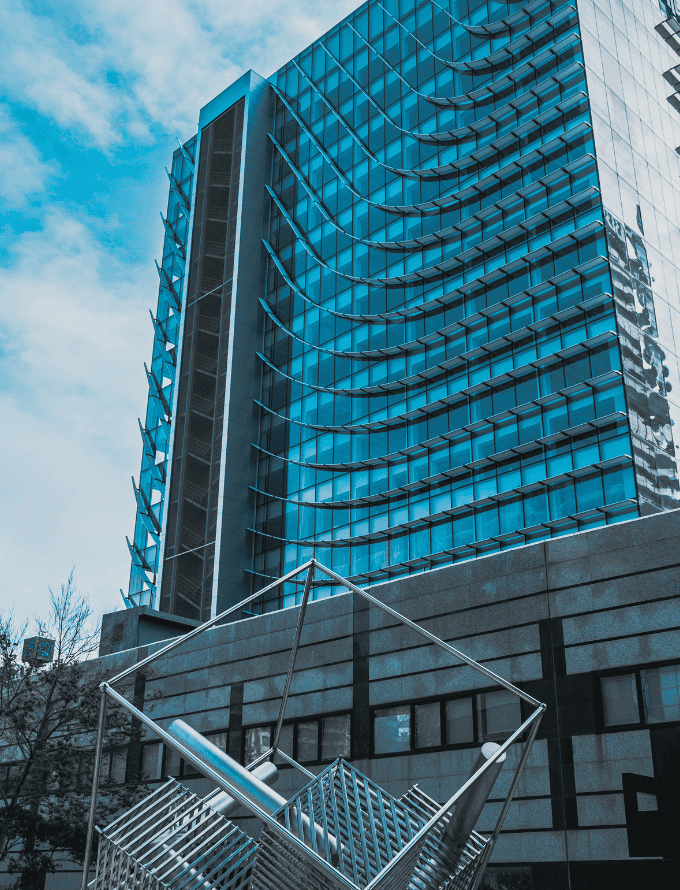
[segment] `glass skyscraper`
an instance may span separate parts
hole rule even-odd
[[[648,0],[537,0],[527,3],[492,0],[374,0],[362,6],[266,80],[250,71],[202,110],[197,135],[174,153],[147,414],[128,600],[191,618],[206,619],[312,556],[363,586],[567,533],[679,506],[674,424],[680,417],[678,355],[680,344],[680,98],[680,26],[671,7]],[[292,584],[261,605],[266,611],[292,604],[299,591]]]

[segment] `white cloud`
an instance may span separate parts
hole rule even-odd
[[[43,193],[52,177],[58,174],[59,168],[55,161],[44,162],[33,143],[22,133],[11,116],[9,108],[0,103],[0,201],[12,208],[17,209],[25,207],[30,198],[36,197]]]
[[[185,0],[110,0],[106,3],[73,0],[69,3],[44,2],[34,8],[17,0],[7,0],[0,35],[4,50],[0,58],[0,82],[9,98],[26,104],[61,126],[85,134],[91,143],[107,151],[128,137],[149,138],[149,127],[159,125],[167,132],[179,131],[182,136],[189,136],[195,125],[199,108],[251,66],[265,77],[357,5],[347,0],[299,0],[295,2],[252,0],[247,3],[200,0],[192,3]]]
[[[75,563],[77,583],[100,611],[110,611],[121,600],[116,588],[126,585],[129,562],[124,536],[134,528],[134,507],[129,476],[137,472],[141,449],[135,417],[145,411],[146,385],[142,362],[149,350],[152,334],[142,294],[152,294],[157,286],[150,263],[142,270],[121,268],[84,223],[53,207],[41,232],[26,234],[19,240],[11,269],[0,269],[2,339],[0,343],[0,415],[4,424],[0,445],[0,499],[4,507],[0,513],[0,608],[13,602],[20,614],[29,615],[45,606],[47,584],[60,584]]]
[[[41,230],[19,236],[8,262],[0,268],[0,458],[0,610],[14,605],[21,618],[46,610],[48,584],[58,585],[76,564],[76,582],[100,613],[120,605],[118,587],[126,589],[130,563],[124,537],[134,532],[135,508],[129,476],[138,473],[141,450],[136,419],[145,413],[147,385],[141,362],[149,358],[152,336],[146,306],[154,303],[158,284],[151,257],[142,265],[122,265],[97,221],[43,201]],[[195,130],[199,109],[249,67],[266,77],[357,5],[355,0],[161,0],[110,0],[106,3],[80,0],[3,0],[0,18],[0,94],[60,128],[71,144],[97,147],[111,156],[120,147],[148,145],[159,132],[188,138]],[[17,208],[45,192],[51,178],[60,172],[55,162],[46,160],[0,107],[0,197]],[[128,212],[149,221],[137,227],[160,233],[156,206],[138,206],[131,191]],[[139,177],[149,176],[141,150]],[[107,191],[103,178],[93,190]],[[108,217],[106,228],[116,227],[116,220]]]

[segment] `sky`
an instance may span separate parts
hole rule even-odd
[[[139,474],[141,447],[137,418],[144,416],[148,387],[143,366],[151,357],[153,331],[148,310],[156,306],[159,281],[153,259],[161,257],[163,233],[159,212],[167,208],[168,168],[175,148],[195,133],[199,109],[250,67],[266,77],[358,5],[358,0],[143,0],[0,0],[0,415],[0,613],[13,609],[19,623],[47,613],[50,585],[57,590],[75,566],[75,583],[97,614],[124,608],[119,589],[127,590],[130,560],[124,535],[133,536],[136,509],[130,478]]]

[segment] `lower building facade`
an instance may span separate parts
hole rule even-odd
[[[587,890],[646,881],[670,887],[677,878],[677,848],[667,841],[677,832],[677,797],[680,779],[680,511],[672,511],[523,547],[370,588],[372,594],[548,705],[534,747],[495,850],[485,887],[519,890]],[[309,603],[280,745],[313,773],[342,755],[397,797],[415,784],[436,800],[445,800],[467,777],[482,741],[507,738],[523,716],[516,699],[434,650],[414,634],[354,596],[340,595]],[[179,716],[245,764],[267,749],[277,717],[298,611],[291,608],[213,628],[130,677],[129,696],[163,727]],[[141,771],[153,786],[169,774],[202,796],[210,785],[153,737],[142,736],[125,752],[112,752],[104,768],[120,778]],[[158,642],[119,652],[109,631],[101,655],[112,676],[164,646]],[[477,828],[491,831],[504,797],[514,758],[511,754]],[[287,797],[300,787],[300,778],[283,764],[276,790]],[[75,887],[76,876],[65,873],[48,878],[47,890]],[[237,819],[246,830],[257,829],[250,819]]]

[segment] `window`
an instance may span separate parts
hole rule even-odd
[[[297,724],[297,747],[298,761],[314,761],[318,759],[319,736],[319,726],[318,721],[311,721]]]
[[[655,724],[665,722],[680,721],[680,664],[674,664],[634,669],[625,673],[600,677],[600,683],[603,723],[605,727],[613,727],[640,724]]]
[[[263,754],[270,748],[271,726],[260,726],[246,729],[245,734],[245,739],[244,762],[246,766]]]
[[[391,753],[410,750],[410,706],[406,705],[390,708],[379,709],[375,711],[373,723],[374,735],[374,754]]]
[[[168,746],[164,746],[163,776],[178,777],[182,775],[182,759],[178,753]]]
[[[469,745],[492,739],[505,739],[521,725],[521,701],[513,692],[502,689],[461,697],[422,703],[408,703],[377,709],[373,712],[373,752],[377,755],[422,750],[444,746]]]
[[[161,778],[162,756],[162,743],[158,742],[152,742],[144,745],[142,749],[141,770],[141,779],[156,780]]]
[[[417,748],[425,748],[437,746],[441,744],[441,707],[439,702],[415,705],[415,744]]]
[[[635,673],[603,678],[601,678],[601,686],[604,726],[610,726],[640,723],[638,698]]]
[[[351,719],[349,714],[302,720],[284,724],[281,729],[278,748],[299,763],[309,762],[332,761],[340,757],[349,758],[351,754]],[[268,750],[272,743],[275,724],[248,728],[245,731],[245,744],[244,761],[246,765]],[[279,765],[286,762],[282,757],[278,756],[274,760]]]
[[[478,708],[479,734],[480,740],[488,740],[508,737],[521,723],[521,707],[520,700],[511,690],[504,689],[495,691],[482,693],[478,697]]]
[[[339,757],[349,758],[351,753],[350,715],[343,715],[323,718],[321,722],[322,728],[321,749],[322,747],[322,760],[333,760]]]
[[[462,744],[474,741],[473,698],[468,698],[450,700],[446,702],[445,710],[446,739],[448,744]]]
[[[679,698],[680,676],[680,664],[644,669],[641,672],[642,688],[646,723],[654,723],[680,720],[680,702]]]

